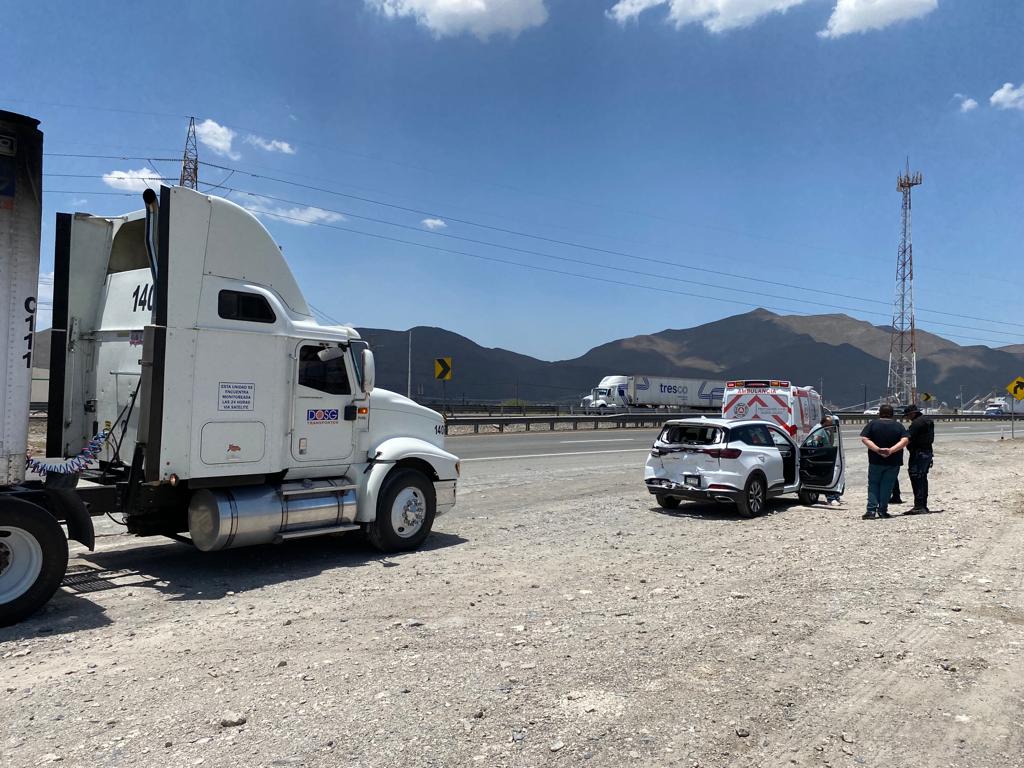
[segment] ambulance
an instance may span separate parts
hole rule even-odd
[[[800,445],[810,433],[820,422],[824,413],[821,397],[812,387],[798,387],[785,380],[737,380],[726,382],[722,412],[723,418],[739,420],[764,420],[782,428]]]

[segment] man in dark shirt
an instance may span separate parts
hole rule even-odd
[[[927,505],[928,497],[928,473],[933,463],[934,423],[931,419],[923,415],[917,404],[908,406],[904,412],[905,417],[910,419],[908,451],[909,450],[908,471],[914,495],[914,507],[906,514],[925,514],[929,512]]]
[[[863,519],[890,518],[887,509],[894,485],[903,462],[903,449],[909,441],[909,434],[902,424],[894,419],[893,406],[884,403],[879,409],[879,418],[868,423],[861,433],[861,441],[868,449],[869,470],[868,475],[868,496],[867,509]]]

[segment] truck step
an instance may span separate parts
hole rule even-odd
[[[360,530],[362,526],[355,524],[341,524],[334,526],[299,530],[280,533],[275,536],[272,543],[279,544],[291,540],[336,533]]]
[[[352,485],[347,485],[343,486],[322,486],[307,488],[283,489],[279,491],[279,495],[284,498],[296,498],[312,496],[321,496],[347,492],[356,490],[358,486]]]

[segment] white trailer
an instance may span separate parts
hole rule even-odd
[[[44,604],[60,584],[67,562],[67,537],[93,547],[92,514],[120,513],[129,533],[177,537],[207,551],[362,529],[379,549],[390,552],[416,549],[429,534],[435,517],[454,507],[459,460],[444,449],[444,417],[397,394],[374,388],[374,356],[352,327],[321,325],[315,320],[277,244],[253,214],[224,199],[177,186],[143,194],[144,210],[117,217],[57,214],[47,456],[30,464],[42,480],[24,479],[30,370],[25,354],[31,341],[39,238],[39,200],[21,221],[21,198],[6,208],[0,188],[0,272],[4,273],[5,398],[0,404],[4,428],[0,485],[0,626],[14,623]],[[40,189],[41,136],[31,119],[0,112],[0,153],[9,124],[36,140],[29,158],[15,155],[29,169],[17,177],[17,191]],[[358,272],[341,289],[358,287]]]
[[[590,395],[582,399],[581,406],[588,410],[597,410],[636,407],[660,407],[672,409],[717,409],[721,407],[725,381],[634,375],[614,375],[604,377]]]

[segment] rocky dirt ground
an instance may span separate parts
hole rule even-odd
[[[468,466],[457,509],[439,520],[424,551],[384,558],[351,537],[205,555],[178,543],[122,537],[108,524],[94,554],[75,545],[68,584],[39,616],[0,633],[0,764],[96,766],[875,766],[884,767],[1024,767],[1024,443],[977,439],[942,445],[933,475],[935,515],[863,522],[865,461],[854,449],[845,509],[779,504],[765,517],[743,521],[721,507],[687,506],[666,514],[643,492],[637,458],[622,455],[584,469],[555,462],[484,462]]]

